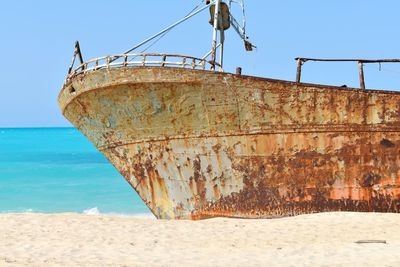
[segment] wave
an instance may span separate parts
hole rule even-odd
[[[90,208],[83,211],[84,214],[89,215],[100,215],[100,212],[98,208],[96,207],[92,208]]]
[[[151,219],[155,219],[155,216],[151,213],[128,213],[106,212],[101,212],[98,207],[92,207],[94,208],[89,208],[82,211],[80,214],[82,214],[93,216],[99,216],[103,215],[108,216],[123,217],[132,218]],[[8,210],[0,211],[0,214],[25,214],[23,213],[30,214],[57,214],[72,213],[69,211],[51,212],[31,209],[29,208],[30,209],[16,210]],[[78,212],[71,212],[75,213],[79,214],[80,213]]]
[[[104,213],[99,211],[98,207],[92,207],[94,208],[90,208],[83,211],[83,214],[90,215],[107,215],[111,216],[137,218],[151,219],[155,219],[155,216],[151,213],[116,213],[110,212]]]
[[[40,211],[36,211],[32,209],[28,208],[30,209],[26,209],[20,210],[21,209],[15,210],[6,210],[0,211],[0,214],[4,214],[17,213],[41,213]]]

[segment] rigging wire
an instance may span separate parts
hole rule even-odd
[[[156,40],[143,50],[140,52],[143,53],[146,51],[154,45],[159,41],[173,29],[171,29],[169,30],[156,39]],[[185,17],[189,16],[191,14],[196,11],[205,0],[202,0],[200,3],[184,16]]]
[[[150,48],[153,46],[159,41],[173,29],[170,29],[159,37],[153,42],[139,53],[143,53],[145,52]],[[202,0],[200,3],[184,16],[185,17],[189,16],[191,14],[196,11],[205,0]]]
[[[379,62],[378,71],[383,72],[388,72],[398,74],[400,74],[400,71],[399,70],[395,70],[390,68],[387,68],[385,64],[380,63]],[[375,68],[373,65],[366,64],[365,66],[364,64],[364,68],[370,69]]]
[[[137,48],[142,46],[157,38],[164,33],[167,32],[173,28],[174,28],[179,25],[185,21],[198,14],[211,5],[208,2],[205,6],[200,8],[194,12],[180,20],[176,22],[167,28],[152,36],[148,38],[144,41],[132,48],[124,52],[123,54],[127,54],[137,49]],[[115,57],[115,58],[110,60],[110,63],[116,60],[119,57]]]
[[[148,39],[135,47],[129,50],[124,53],[125,54],[129,53],[141,47],[150,41],[152,42],[139,52],[141,54],[145,53],[145,52],[156,44],[164,37],[174,28],[180,24],[180,23],[197,14],[204,10],[207,6],[211,5],[210,1],[206,1],[206,6],[202,7],[201,6],[206,0],[201,0],[199,4],[196,6],[186,15],[179,21],[165,30]],[[239,34],[245,42],[245,46],[247,44],[251,45],[251,48],[257,48],[247,41],[248,37],[246,35],[246,20],[244,8],[244,0],[230,0],[229,5],[230,7],[234,3],[239,4],[242,10],[243,14],[243,25],[238,25],[239,29],[235,27],[235,28]],[[128,61],[131,62],[138,56],[135,56]]]
[[[386,68],[383,69],[382,67],[382,71],[387,72],[395,73],[396,74],[400,74],[400,71]]]
[[[153,46],[158,42],[173,29],[169,29],[169,30],[165,32],[161,35],[155,40],[140,52],[140,53],[144,53],[145,52]],[[185,18],[189,16],[195,12],[197,11],[197,10],[202,4],[205,0],[201,0],[199,4],[196,6],[188,13],[182,18]],[[130,60],[131,61],[136,58],[135,57]],[[138,48],[142,46],[137,47]]]
[[[237,4],[241,7],[242,11],[242,27],[245,34],[246,32],[246,17],[245,8],[244,4],[245,5],[243,0],[230,0],[229,3],[230,10],[231,10],[232,4],[232,3],[236,3]]]

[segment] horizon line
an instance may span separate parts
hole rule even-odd
[[[0,129],[76,129],[75,127],[71,126],[56,126],[52,127],[48,126],[26,126],[28,127],[21,126],[18,126],[14,127],[0,127]]]

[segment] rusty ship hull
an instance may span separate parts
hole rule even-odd
[[[137,192],[158,219],[201,219],[220,216],[244,218],[268,218],[329,211],[400,212],[400,92],[353,89],[291,82],[200,70],[145,66],[101,69],[76,75],[65,84],[59,96],[59,105],[65,117],[76,127],[101,151]]]

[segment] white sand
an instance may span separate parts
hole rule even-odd
[[[30,214],[8,214],[0,215],[0,266],[18,266],[22,265],[37,266],[347,266],[400,266],[400,214],[326,213],[271,220],[253,220],[215,219],[203,221],[159,221],[152,219],[128,218],[71,214],[50,215]],[[385,240],[388,244],[355,244],[357,240]]]

